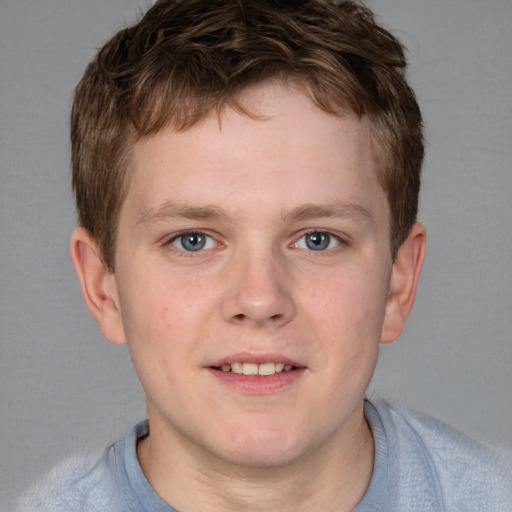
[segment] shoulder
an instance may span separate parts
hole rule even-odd
[[[422,466],[431,474],[433,482],[447,510],[512,511],[512,463],[509,456],[505,457],[496,450],[471,439],[461,432],[441,421],[403,406],[389,403],[381,399],[371,400],[380,415],[391,452],[396,460],[396,465],[406,471],[412,471],[410,461],[422,461]]]
[[[47,511],[58,512],[62,511],[71,512],[93,512],[109,510],[122,510],[116,506],[117,495],[115,477],[110,464],[109,459],[111,448],[102,454],[93,454],[72,457],[61,462],[25,493],[19,500],[17,512],[42,512]]]

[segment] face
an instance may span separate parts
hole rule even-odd
[[[272,84],[247,92],[246,103],[264,117],[255,120],[228,109],[183,132],[164,131],[136,144],[128,193],[121,211],[116,252],[115,287],[125,338],[146,394],[152,436],[231,463],[260,467],[287,464],[343,438],[362,416],[362,400],[375,366],[385,318],[392,265],[389,246],[389,210],[386,197],[378,183],[369,132],[365,122],[352,117],[340,118],[324,114],[302,93]]]

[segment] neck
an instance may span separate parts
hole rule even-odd
[[[242,510],[255,512],[273,510],[301,512],[306,511],[338,512],[351,511],[362,498],[369,484],[373,468],[374,446],[370,430],[365,420],[361,405],[360,414],[354,414],[349,425],[311,453],[285,466],[266,468],[245,467],[224,462],[209,454],[187,456],[176,449],[181,443],[163,444],[159,442],[158,432],[151,431],[151,435],[139,443],[137,450],[138,457],[145,476],[162,499],[181,512],[201,510],[218,511],[237,511]]]

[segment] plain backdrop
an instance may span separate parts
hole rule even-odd
[[[96,50],[114,31],[133,21],[150,3],[146,0],[0,0],[0,123],[1,228],[0,481],[0,510],[9,510],[8,499],[60,459],[72,453],[103,447],[125,435],[130,426],[145,416],[144,399],[125,347],[114,346],[105,341],[86,309],[68,256],[68,239],[76,221],[69,181],[68,117],[73,88]],[[420,218],[428,227],[428,252],[415,309],[401,339],[381,349],[381,359],[371,389],[441,418],[481,440],[502,447],[512,446],[512,200],[512,2],[508,0],[373,0],[368,4],[409,49],[410,77],[424,113],[427,141]]]

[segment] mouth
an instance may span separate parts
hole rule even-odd
[[[260,364],[248,362],[237,361],[237,362],[228,363],[215,367],[211,367],[215,370],[221,371],[223,372],[249,376],[271,376],[277,374],[290,372],[298,369],[295,366],[281,362],[265,362]]]
[[[218,382],[235,392],[240,393],[244,396],[266,396],[273,395],[287,389],[296,389],[292,386],[300,380],[306,373],[307,367],[282,355],[274,354],[259,355],[251,354],[237,354],[214,362],[208,369]]]

